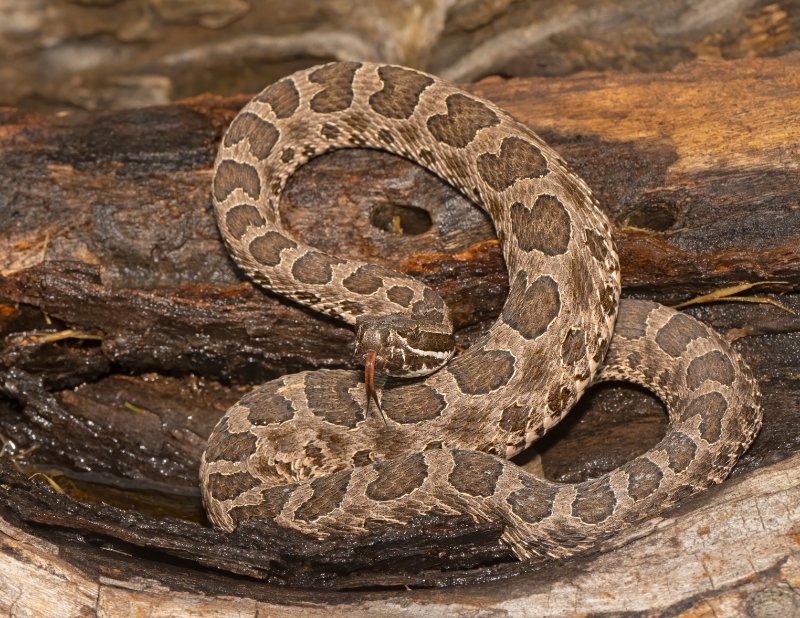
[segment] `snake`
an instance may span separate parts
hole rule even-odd
[[[743,358],[717,333],[689,315],[647,300],[621,299],[620,266],[610,223],[586,183],[532,130],[495,105],[425,72],[396,65],[339,61],[302,70],[270,84],[237,114],[223,136],[213,170],[212,199],[221,237],[236,263],[252,280],[283,297],[353,326],[356,359],[364,369],[320,369],[281,376],[249,391],[222,416],[209,437],[200,465],[201,492],[210,523],[226,531],[263,522],[320,540],[350,535],[363,538],[384,526],[405,525],[424,515],[450,515],[503,523],[501,540],[519,560],[562,559],[590,548],[725,478],[755,437],[763,420],[758,386]],[[468,349],[454,354],[451,313],[441,295],[415,278],[379,265],[346,259],[312,248],[291,235],[280,220],[280,197],[292,173],[313,158],[345,147],[383,150],[423,166],[483,209],[493,222],[508,270],[509,292],[498,319]],[[593,383],[621,380],[644,386],[663,402],[669,419],[665,435],[656,445],[608,473],[573,484],[542,479],[509,460],[554,427]]]

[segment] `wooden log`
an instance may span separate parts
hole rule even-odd
[[[179,563],[157,562],[101,544],[78,549],[22,530],[0,518],[0,612],[37,617],[84,615],[116,616],[143,613],[156,616],[319,616],[422,615],[475,616],[475,610],[521,616],[611,615],[631,618],[642,615],[697,616],[794,616],[800,608],[800,552],[796,525],[800,519],[800,455],[719,486],[671,516],[652,521],[628,537],[615,540],[614,549],[598,556],[580,558],[508,580],[492,581],[470,588],[365,590],[344,592],[296,590],[226,578],[209,571],[201,575]]]
[[[158,582],[177,570],[169,587],[193,587],[202,565],[280,584],[341,588],[480,582],[524,571],[497,542],[499,528],[458,521],[421,521],[407,530],[385,530],[367,547],[343,543],[326,548],[299,538],[249,530],[222,536],[202,525],[196,497],[196,466],[208,431],[225,408],[253,384],[283,372],[319,366],[351,366],[351,333],[342,326],[256,289],[237,272],[221,244],[209,205],[210,167],[221,132],[246,99],[205,97],[170,107],[97,115],[50,118],[11,110],[4,113],[0,134],[1,195],[0,364],[0,432],[19,449],[38,447],[26,461],[68,490],[71,497],[54,494],[41,475],[28,482],[9,464],[1,468],[0,516],[19,539],[31,534],[56,547],[67,562],[95,582],[109,569],[128,574],[141,569],[144,547],[157,552],[147,567]],[[661,77],[583,75],[557,82],[542,79],[490,80],[471,86],[541,132],[594,188],[616,225],[626,294],[672,302],[740,281],[776,280],[766,297],[800,311],[800,260],[797,151],[800,137],[791,115],[798,106],[799,54],[778,59],[691,65]],[[422,169],[393,156],[354,150],[321,157],[300,170],[288,188],[284,206],[287,227],[305,241],[335,253],[383,263],[419,277],[441,291],[454,310],[460,345],[469,345],[497,316],[507,288],[503,263],[490,224],[469,202]],[[764,392],[765,427],[735,473],[748,473],[799,452],[793,415],[798,399],[798,316],[768,303],[698,307],[689,311],[727,334],[757,373]],[[664,417],[656,400],[630,388],[598,387],[538,449],[532,461],[551,479],[574,481],[605,472],[657,442]],[[219,574],[202,593],[230,592],[231,580]],[[584,568],[577,562],[561,566],[564,582]],[[164,500],[139,499],[133,489],[160,493]],[[541,572],[514,581],[535,587]],[[251,588],[241,583],[235,594],[247,598]]]
[[[389,0],[337,0],[333,4],[310,0],[209,0],[200,3],[181,0],[85,0],[47,4],[3,0],[0,4],[0,57],[15,59],[0,65],[0,105],[31,103],[40,106],[106,109],[160,104],[208,90],[219,93],[251,91],[292,71],[331,59],[366,59],[418,67],[452,80],[468,81],[492,74],[511,76],[571,74],[582,70],[663,71],[689,59],[732,58],[777,55],[798,47],[798,15],[792,2],[765,0],[706,0],[701,4],[647,0],[566,0],[554,4],[547,0],[477,2],[473,1]]]

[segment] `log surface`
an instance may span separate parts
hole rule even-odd
[[[497,541],[499,528],[460,521],[420,521],[406,530],[385,530],[372,545],[323,547],[304,539],[242,530],[228,537],[205,527],[196,496],[197,463],[207,434],[222,412],[253,384],[286,372],[312,367],[351,367],[352,333],[340,325],[257,289],[239,274],[221,244],[209,202],[210,168],[221,132],[248,97],[203,97],[172,106],[114,113],[50,117],[6,109],[0,127],[0,391],[0,434],[18,450],[37,448],[23,462],[25,472],[43,471],[68,495],[56,494],[42,474],[27,480],[7,457],[0,459],[0,513],[5,543],[56,548],[75,581],[75,600],[114,598],[115,590],[96,588],[111,572],[121,581],[147,564],[151,577],[136,594],[155,600],[153,580],[190,595],[235,594],[253,614],[254,585],[225,572],[278,584],[337,589],[488,581],[525,571]],[[776,281],[757,294],[795,312],[764,303],[720,303],[687,310],[729,337],[755,371],[764,394],[765,428],[733,473],[750,484],[795,474],[799,440],[795,417],[800,397],[800,130],[793,118],[800,104],[800,54],[775,59],[686,65],[666,75],[582,75],[559,81],[490,79],[470,87],[538,130],[592,186],[615,224],[623,271],[623,294],[671,303],[740,282]],[[335,253],[388,265],[421,278],[440,291],[453,309],[460,344],[466,346],[490,326],[508,290],[501,255],[489,221],[464,198],[416,165],[386,154],[355,150],[322,156],[301,169],[289,185],[283,206],[287,226],[304,241]],[[611,385],[593,389],[564,423],[520,463],[539,469],[549,478],[572,483],[610,470],[658,441],[666,424],[659,403],[639,390]],[[617,560],[620,550],[558,566],[553,580],[536,571],[514,578],[514,589],[557,589],[583,572],[587,590],[602,576],[586,570],[593,560]],[[686,504],[683,512],[700,517],[718,498],[724,506],[737,485],[729,483]],[[667,608],[719,587],[709,577],[671,596]],[[644,541],[631,556],[618,559],[616,573],[636,561],[666,559]],[[598,598],[572,593],[574,611],[601,611]],[[762,570],[754,565],[748,574],[731,576],[728,590],[737,591]],[[726,523],[711,554],[739,541]],[[780,568],[764,571],[764,585],[791,580]],[[798,526],[797,503],[786,502],[785,529]],[[270,585],[266,588],[289,604],[299,599]],[[386,231],[398,216],[404,235]],[[39,563],[28,553],[25,569]]]

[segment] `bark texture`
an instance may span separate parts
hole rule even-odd
[[[112,613],[124,605],[156,608],[162,613],[209,615],[224,601],[229,611],[270,613],[304,604],[308,610],[348,613],[411,607],[419,614],[485,604],[514,613],[636,612],[658,608],[668,614],[721,615],[742,608],[756,617],[770,603],[797,603],[798,558],[800,441],[795,419],[800,397],[800,131],[794,118],[800,105],[800,54],[781,58],[685,65],[666,75],[583,75],[566,79],[486,80],[469,88],[497,102],[542,134],[592,186],[615,224],[622,263],[624,294],[671,303],[741,282],[774,282],[744,293],[783,304],[719,302],[686,310],[724,333],[752,366],[764,393],[765,428],[733,473],[736,479],[683,505],[681,512],[632,532],[643,539],[615,539],[606,552],[542,570],[514,563],[498,541],[499,527],[442,518],[386,532],[364,547],[341,540],[324,546],[290,535],[243,529],[225,536],[205,526],[196,489],[197,466],[206,435],[223,411],[255,383],[302,368],[351,366],[352,335],[346,328],[256,288],[239,274],[220,242],[210,205],[210,168],[220,134],[247,97],[202,97],[163,107],[96,114],[77,112],[54,117],[6,109],[0,125],[0,429],[5,446],[0,463],[0,558],[2,562],[1,603],[47,615],[47,605]],[[460,345],[469,345],[499,313],[507,287],[501,256],[490,224],[468,200],[413,164],[389,155],[357,150],[322,156],[300,170],[289,186],[283,209],[287,226],[302,240],[332,252],[391,266],[421,278],[442,293],[453,309]],[[520,461],[551,478],[571,483],[612,469],[658,441],[666,422],[658,402],[639,389],[610,385],[593,389],[564,423]],[[460,591],[343,592],[377,587],[444,586],[457,583],[483,583]],[[320,589],[313,594],[292,592],[286,584]]]

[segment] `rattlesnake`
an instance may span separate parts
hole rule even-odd
[[[369,392],[360,371],[320,370],[284,376],[254,389],[226,412],[211,434],[201,464],[201,487],[211,523],[231,532],[243,520],[265,520],[322,539],[334,534],[363,534],[382,523],[402,524],[423,514],[451,514],[504,522],[503,539],[520,559],[568,556],[674,504],[678,499],[722,480],[756,435],[761,422],[757,387],[744,361],[716,333],[691,317],[648,301],[620,300],[619,266],[609,224],[588,188],[536,134],[497,107],[432,76],[399,66],[341,61],[298,72],[266,88],[239,113],[224,136],[215,166],[212,193],[222,237],[240,267],[252,278],[277,293],[357,326],[357,354],[379,373],[380,394]],[[278,201],[289,176],[301,165],[324,152],[349,147],[379,148],[424,166],[477,203],[493,220],[509,271],[510,293],[497,322],[467,350],[453,358],[450,313],[439,295],[416,280],[385,268],[328,255],[289,237],[280,223]],[[670,421],[666,436],[656,446],[606,475],[577,484],[560,484],[538,478],[507,461],[555,425],[591,383],[618,379],[635,382],[653,391],[666,405]],[[368,408],[370,394],[381,404],[385,418]],[[405,381],[384,374],[415,376],[428,376]]]

